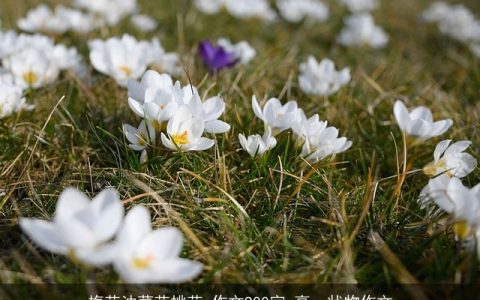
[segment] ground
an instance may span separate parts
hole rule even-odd
[[[59,194],[65,187],[74,186],[92,196],[107,186],[117,187],[127,206],[142,203],[151,209],[155,226],[181,226],[187,236],[183,256],[204,262],[205,270],[196,282],[236,283],[335,282],[388,283],[423,282],[477,282],[477,257],[461,251],[456,243],[446,215],[427,216],[417,202],[418,195],[429,179],[420,170],[433,159],[434,146],[442,139],[472,140],[470,152],[476,156],[480,143],[479,120],[480,62],[462,45],[441,35],[435,26],[422,23],[418,16],[430,1],[382,1],[382,7],[374,12],[375,19],[390,35],[390,44],[383,50],[345,48],[335,43],[335,35],[340,31],[346,11],[337,4],[331,3],[332,16],[327,23],[293,25],[282,22],[273,25],[233,19],[225,14],[210,16],[201,14],[187,1],[144,1],[140,3],[144,10],[160,20],[160,27],[152,34],[141,34],[124,21],[119,27],[83,36],[75,34],[54,37],[58,41],[77,46],[86,60],[88,56],[86,41],[91,38],[115,36],[128,32],[140,38],[159,37],[166,50],[181,52],[188,76],[179,79],[185,84],[190,80],[202,93],[219,94],[226,100],[227,110],[223,119],[233,126],[229,133],[217,136],[216,147],[205,152],[176,154],[162,148],[151,154],[147,166],[141,166],[137,153],[128,148],[121,131],[122,122],[137,123],[138,119],[128,107],[126,89],[117,86],[113,80],[90,70],[92,82],[87,85],[68,73],[52,86],[28,92],[27,99],[38,107],[32,112],[2,120],[0,124],[0,187],[5,193],[0,198],[0,282],[84,282],[88,272],[63,258],[37,249],[20,231],[17,220],[21,216],[51,218]],[[265,158],[253,160],[239,148],[238,133],[261,133],[263,125],[252,113],[250,99],[255,94],[260,99],[277,96],[283,101],[295,98],[308,114],[318,114],[354,142],[347,152],[315,165],[309,164],[300,158],[287,133],[279,137],[279,145]],[[397,159],[403,150],[401,134],[393,118],[393,104],[396,99],[403,99],[408,106],[427,105],[437,118],[451,117],[455,124],[448,133],[417,146],[409,154],[410,170],[399,195],[395,194],[397,182]],[[340,67],[349,66],[352,71],[352,83],[329,98],[308,96],[301,92],[297,84],[298,64],[311,54],[318,58],[331,57]],[[211,76],[205,71],[196,54],[197,43],[205,38],[215,40],[220,36],[249,41],[259,53],[252,63]],[[1,0],[0,12],[4,28],[13,28],[15,20],[40,1],[31,0]],[[109,267],[94,271],[97,282],[116,283],[119,279]],[[478,183],[480,172],[476,171],[463,181],[468,187]],[[480,3],[471,0],[463,2],[480,17]]]

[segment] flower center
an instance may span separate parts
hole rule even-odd
[[[35,84],[38,80],[38,76],[35,72],[31,71],[26,71],[28,72],[23,73],[23,80],[30,86]]]
[[[137,136],[139,140],[138,143],[140,144],[138,145],[145,146],[147,143],[147,133],[145,132],[139,132],[138,131]]]
[[[183,145],[188,144],[189,140],[188,139],[188,133],[189,132],[185,131],[184,132],[180,134],[176,134],[172,135],[172,138],[175,144],[178,145]]]
[[[121,72],[127,76],[130,76],[132,72],[131,68],[125,65],[121,65],[118,67]]]
[[[462,240],[465,240],[468,236],[470,233],[470,228],[467,222],[465,221],[461,221],[456,223],[453,225],[453,230],[458,237]]]
[[[155,256],[151,254],[148,255],[144,257],[137,257],[132,260],[132,263],[135,268],[139,269],[143,269],[148,268],[155,259]]]

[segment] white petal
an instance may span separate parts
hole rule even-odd
[[[98,240],[103,242],[107,241],[113,237],[119,228],[123,218],[124,212],[123,204],[120,200],[117,190],[113,188],[109,188],[104,190],[95,197],[92,201],[92,205],[97,214],[97,220],[94,225],[93,230]]]
[[[66,254],[68,251],[68,247],[64,242],[59,234],[57,229],[55,223],[37,219],[21,218],[19,223],[21,228],[28,237],[34,242],[41,247],[53,253],[58,254]]]
[[[203,266],[200,262],[190,260],[181,258],[177,258],[175,259],[171,259],[167,261],[162,261],[155,267],[154,271],[156,271],[153,278],[151,282],[164,283],[181,283],[186,282],[192,280],[196,277],[202,272]]]
[[[90,249],[88,248],[79,248],[75,249],[75,256],[82,262],[89,265],[94,266],[104,266],[111,263],[117,255],[119,250],[116,243],[111,243]]]
[[[155,259],[162,260],[162,261],[178,257],[180,255],[183,245],[183,237],[182,232],[178,229],[174,227],[166,227],[155,230],[151,232],[142,240],[135,253],[137,256],[141,257],[146,256],[150,254],[154,255]]]
[[[395,103],[394,108],[394,114],[397,122],[401,130],[406,131],[411,120],[407,109],[403,103],[403,102],[400,101],[398,99]]]
[[[444,140],[437,144],[437,145],[434,152],[434,160],[437,161],[438,161],[443,153],[444,153],[451,141],[452,140]]]
[[[59,218],[69,218],[73,215],[86,208],[90,203],[90,199],[82,192],[74,188],[66,188],[60,195],[57,204],[54,219],[55,221]]]
[[[206,122],[205,125],[205,129],[204,127],[205,132],[210,133],[217,134],[224,133],[230,130],[230,128],[231,128],[229,124],[220,120],[213,120],[215,121]]]

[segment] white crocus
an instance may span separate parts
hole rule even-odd
[[[302,91],[308,94],[323,96],[327,96],[337,92],[340,88],[348,83],[351,80],[349,68],[345,68],[339,71],[335,70],[335,65],[333,61],[327,58],[323,59],[319,64],[313,56],[309,56],[308,60],[300,65],[300,69],[299,84]]]
[[[342,137],[338,138],[339,132],[337,128],[333,127],[328,127],[318,132],[311,135],[306,139],[304,144],[303,144],[301,156],[308,160],[313,162],[317,162],[331,155],[336,154],[343,152],[347,150],[351,147],[352,143],[351,141],[348,141],[346,137]]]
[[[296,122],[292,125],[292,129],[297,145],[298,146],[302,146],[308,138],[318,133],[323,131],[327,126],[327,121],[321,121],[318,114],[313,115],[312,117],[308,118],[307,117],[302,109],[298,109],[297,114]]]
[[[407,109],[402,101],[397,100],[394,106],[394,112],[395,118],[401,130],[405,132],[408,135],[424,140],[441,135],[447,131],[452,126],[453,122],[451,119],[447,119],[434,122],[430,109],[423,106],[416,107],[409,113]]]
[[[448,12],[439,22],[439,28],[442,33],[461,42],[466,43],[476,42],[480,41],[480,21],[477,20],[472,12],[466,7],[460,4],[458,5],[450,5]]]
[[[17,23],[18,27],[23,30],[29,32],[38,32],[59,33],[63,33],[69,30],[69,25],[68,21],[60,17],[54,12],[45,4],[42,4],[37,7],[27,12],[26,17],[18,20]]]
[[[2,59],[10,55],[15,52],[18,48],[18,36],[16,32],[9,30],[11,31],[0,31],[0,59]]]
[[[157,38],[153,38],[148,44],[148,58],[148,64],[161,72],[169,74],[173,76],[180,76],[184,71],[181,65],[180,57],[177,53],[171,52],[167,52],[162,46],[160,42]]]
[[[265,152],[270,150],[276,146],[277,141],[271,134],[271,130],[268,126],[263,136],[257,134],[246,137],[243,134],[239,134],[238,138],[243,149],[248,152],[251,157],[253,158],[257,156],[262,156]]]
[[[136,14],[131,16],[131,23],[139,30],[145,32],[150,32],[154,30],[158,27],[158,22],[150,16],[146,15],[138,14]]]
[[[283,105],[281,103],[277,98],[271,98],[267,101],[262,109],[259,104],[255,95],[252,98],[252,107],[254,112],[257,117],[263,121],[265,125],[271,128],[274,136],[280,133],[285,130],[290,129],[297,119],[297,102],[292,100]]]
[[[372,15],[366,13],[356,15],[352,15],[345,20],[346,27],[343,29],[337,39],[340,44],[350,47],[367,46],[374,48],[383,48],[388,42],[389,38],[383,29],[375,24]]]
[[[82,8],[88,11],[97,15],[106,21],[108,25],[113,26],[117,24],[124,17],[134,13],[138,10],[137,0],[73,0],[73,4],[77,7]]]
[[[450,6],[444,2],[434,2],[426,9],[422,12],[422,19],[427,22],[439,22],[447,16],[450,10]]]
[[[117,191],[113,188],[107,189],[98,194],[92,201],[83,193],[73,188],[68,188],[59,196],[53,221],[47,221],[39,219],[25,218],[20,218],[20,226],[27,236],[41,247],[56,254],[66,255],[73,259],[89,265],[100,266],[110,263],[117,254],[114,244],[109,242],[114,236],[121,224],[124,212],[123,205],[119,198]]]
[[[35,105],[28,105],[25,99],[22,95],[22,89],[17,86],[6,84],[0,83],[0,119],[4,118],[10,115],[18,112],[24,110],[29,111],[33,109]]]
[[[204,134],[204,121],[200,118],[194,116],[186,105],[182,105],[175,113],[169,121],[167,125],[167,135],[161,132],[161,137],[163,145],[171,150],[180,151],[202,151],[210,148],[216,143],[212,140],[201,136]]]
[[[301,21],[306,18],[316,21],[321,22],[325,21],[329,15],[329,11],[328,6],[319,0],[277,0],[277,6],[279,10],[281,16],[288,21],[291,22],[297,23]]]
[[[89,42],[90,54],[90,59],[93,66],[97,71],[110,76],[114,78],[119,85],[123,86],[127,85],[128,80],[140,78],[146,70],[149,63],[149,45],[145,42],[140,42],[128,34],[124,34],[121,38],[110,38],[105,41],[97,39]]]
[[[142,206],[136,206],[129,211],[125,218],[124,223],[117,237],[118,252],[115,259],[114,264],[115,270],[118,272],[125,283],[145,284],[148,283],[180,283],[192,280],[200,274],[204,266],[199,262],[179,257],[183,246],[183,234],[176,228],[172,227],[168,227],[152,230],[150,215],[148,209]]]
[[[378,5],[378,0],[341,0],[342,3],[353,13],[357,13],[369,11],[374,10]]]
[[[236,0],[223,0],[226,10],[233,16],[240,19],[259,18],[268,21],[272,21],[276,19],[276,13],[271,7],[267,0],[244,0],[240,1]]]
[[[123,124],[123,132],[128,141],[132,144],[128,145],[132,149],[136,151],[142,151],[146,149],[150,145],[155,144],[156,138],[155,129],[148,123],[143,120],[137,128],[134,127],[128,124]]]
[[[450,145],[451,140],[444,140],[437,145],[434,152],[434,161],[424,167],[424,173],[432,177],[446,172],[447,175],[455,177],[462,178],[473,172],[477,165],[477,160],[470,154],[463,152],[471,145],[471,141],[459,141]]]
[[[91,13],[85,13],[79,10],[66,7],[60,5],[55,8],[55,13],[64,23],[68,24],[69,30],[76,32],[83,33],[87,33],[92,31],[104,25],[104,21],[100,19]]]
[[[215,14],[219,12],[224,6],[225,2],[224,0],[194,0],[194,4],[197,9],[206,14]]]
[[[248,42],[244,41],[239,42],[235,44],[232,44],[231,41],[225,38],[221,38],[217,40],[217,44],[223,48],[228,52],[233,54],[240,64],[246,64],[252,60],[256,55],[256,51]]]

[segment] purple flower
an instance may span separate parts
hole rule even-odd
[[[211,42],[207,40],[208,41],[203,41],[199,44],[198,49],[199,54],[205,65],[211,72],[215,72],[225,68],[230,68],[237,64],[238,60],[235,57],[233,53],[226,51],[223,47],[219,46],[214,46]]]

